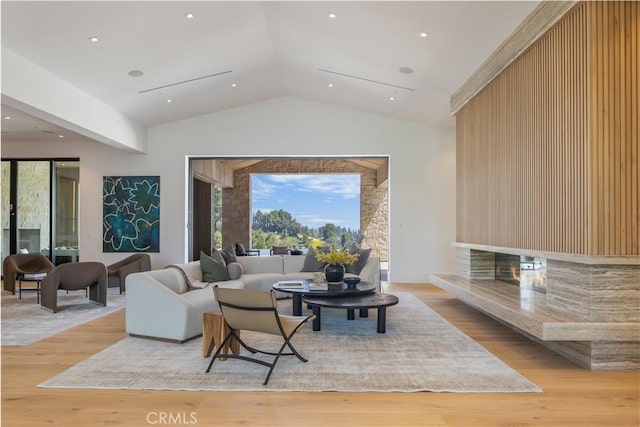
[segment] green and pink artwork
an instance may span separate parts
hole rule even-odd
[[[160,176],[104,176],[103,181],[103,252],[159,252],[160,212]]]

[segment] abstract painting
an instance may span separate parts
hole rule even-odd
[[[160,176],[104,176],[103,181],[103,252],[159,252],[160,212]]]

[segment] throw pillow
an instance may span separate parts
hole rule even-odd
[[[324,267],[325,267],[326,263],[321,262],[316,259],[316,252],[313,248],[309,248],[304,261],[303,265],[302,272],[319,272],[323,271]]]
[[[229,277],[229,280],[236,280],[240,279],[243,273],[243,268],[241,264],[236,262],[232,262],[227,264],[227,269]]]
[[[358,260],[352,264],[346,266],[346,272],[354,274],[359,275],[362,270],[367,262],[371,252],[371,248],[367,249],[364,249],[351,247],[348,251],[352,254],[358,253],[359,255]]]
[[[221,254],[224,259],[226,264],[234,263],[237,262],[237,258],[234,250],[232,249],[226,249],[228,250],[223,250],[222,249]]]
[[[216,282],[229,280],[229,276],[226,264],[220,252],[215,249],[211,256],[206,255],[203,251],[200,255],[200,263],[204,282]]]

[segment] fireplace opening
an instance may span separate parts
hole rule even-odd
[[[539,292],[546,293],[546,259],[527,256],[522,256],[509,254],[495,253],[495,279],[517,285],[524,289],[529,289]]]

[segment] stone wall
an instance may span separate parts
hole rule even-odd
[[[288,174],[325,173],[347,174],[352,173],[360,173],[360,183],[361,187],[360,196],[360,228],[363,235],[362,248],[372,248],[372,254],[380,256],[382,261],[388,261],[388,196],[387,185],[376,186],[377,178],[376,170],[367,168],[345,160],[333,159],[279,159],[275,160],[265,160],[243,169],[236,170],[234,174],[234,187],[223,189],[223,198],[222,239],[223,247],[227,248],[237,241],[250,248],[251,224],[251,200],[250,175],[256,173],[284,173]]]

